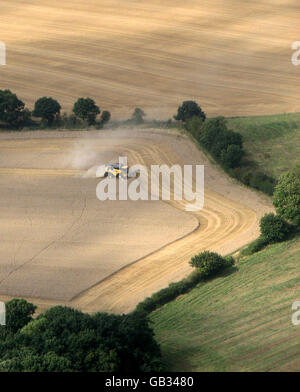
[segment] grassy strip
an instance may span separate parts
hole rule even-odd
[[[291,319],[292,313],[291,306],[294,301],[299,300],[299,286],[300,282],[299,271],[300,243],[299,237],[286,242],[271,245],[266,249],[243,260],[238,265],[238,272],[230,275],[226,274],[196,287],[187,294],[159,309],[151,314],[156,337],[161,346],[164,359],[170,371],[242,371],[299,370],[299,327],[292,326]]]
[[[247,159],[255,163],[258,168],[262,168],[265,173],[273,178],[278,179],[281,174],[289,169],[299,162],[300,146],[300,113],[293,113],[289,114],[283,114],[268,116],[263,116],[236,118],[231,118],[227,119],[228,128],[243,135],[244,145],[247,155]]]

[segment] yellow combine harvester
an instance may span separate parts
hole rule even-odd
[[[115,178],[126,179],[128,176],[128,166],[123,165],[123,164],[118,163],[116,164],[109,164],[105,166],[105,172],[104,176],[108,176],[110,178]]]

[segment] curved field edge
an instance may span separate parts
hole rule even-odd
[[[188,262],[193,255],[205,249],[215,250],[225,254],[235,250],[255,239],[258,233],[258,223],[260,215],[270,207],[265,201],[258,199],[252,191],[243,189],[232,183],[225,174],[216,172],[206,159],[191,142],[184,147],[188,141],[183,138],[177,139],[178,135],[166,135],[168,143],[150,143],[151,131],[147,130],[142,134],[147,136],[138,148],[131,149],[130,153],[134,161],[147,165],[157,162],[171,164],[185,161],[187,152],[190,159],[190,153],[194,150],[196,162],[200,161],[206,165],[209,187],[206,192],[204,210],[193,214],[200,223],[199,229],[186,237],[164,248],[109,277],[104,281],[89,289],[65,304],[76,307],[88,312],[107,311],[118,313],[129,312],[143,299],[174,281],[178,281],[189,274],[190,270]],[[58,303],[36,298],[27,298],[43,309]],[[184,203],[178,202],[170,202],[173,207],[184,210]],[[163,132],[154,131],[156,139]],[[185,153],[181,150],[185,148]]]
[[[292,325],[292,303],[300,299],[300,279],[299,274],[300,240],[297,238],[290,241],[271,246],[239,263],[237,272],[222,276],[198,286],[188,293],[169,303],[151,314],[156,337],[161,346],[165,361],[170,371],[300,371],[300,327]]]
[[[107,280],[118,274],[123,270],[137,263],[142,260],[151,256],[162,250],[187,237],[196,231],[200,228],[200,222],[194,217],[193,217],[195,221],[195,225],[194,229],[191,230],[182,236],[169,243],[166,244],[161,247],[142,257],[133,261],[122,267],[94,285],[83,291],[79,293],[71,299],[71,301],[76,302],[76,300],[82,297],[91,290]]]
[[[120,250],[114,255],[112,246],[108,240],[107,247],[103,250],[106,242],[102,237],[102,232],[96,232],[95,236],[90,240],[90,233],[87,228],[102,217],[107,219],[114,218],[110,213],[99,214],[97,220],[95,218],[99,202],[95,196],[96,180],[81,180],[78,172],[62,169],[34,169],[17,169],[10,169],[4,179],[4,187],[9,189],[11,181],[15,181],[15,177],[10,180],[11,171],[18,175],[29,176],[30,186],[32,180],[35,184],[37,174],[41,176],[42,186],[48,183],[48,174],[60,177],[77,177],[71,183],[61,179],[62,188],[61,198],[68,200],[69,192],[75,192],[74,199],[79,200],[72,209],[71,220],[66,212],[63,221],[69,222],[69,226],[61,227],[58,216],[68,209],[66,205],[60,205],[49,198],[51,205],[50,216],[54,215],[53,235],[53,241],[47,230],[43,235],[46,244],[45,248],[38,243],[40,247],[36,252],[34,238],[35,233],[30,223],[36,218],[32,211],[38,203],[34,198],[37,194],[40,198],[40,193],[35,191],[40,188],[40,183],[35,187],[28,188],[28,193],[33,199],[33,207],[28,214],[26,209],[21,210],[22,219],[30,215],[31,221],[25,219],[23,226],[25,231],[30,231],[32,235],[24,238],[19,232],[15,233],[16,225],[12,228],[11,243],[16,244],[26,242],[26,251],[18,256],[20,261],[17,266],[10,261],[10,243],[2,249],[3,261],[8,259],[7,265],[11,266],[8,276],[3,272],[3,281],[17,270],[20,274],[22,279],[13,281],[10,286],[1,286],[1,294],[16,296],[50,299],[54,301],[69,301],[76,295],[102,280],[111,273],[121,268],[123,263],[121,257]],[[142,203],[136,205],[130,201],[126,212],[122,216],[123,202],[113,205],[114,216],[119,215],[116,220],[112,219],[112,225],[106,226],[108,231],[113,231],[116,227],[126,235],[125,228],[129,234],[126,239],[126,247],[123,252],[129,251],[124,261],[129,263],[151,253],[195,230],[199,225],[199,220],[185,212],[176,210],[172,207],[159,201],[158,203]],[[71,236],[68,242],[62,244],[58,263],[59,267],[52,276],[47,269],[35,271],[35,275],[32,280],[26,273],[26,267],[31,264],[32,259],[28,257],[29,252],[34,252],[34,257],[46,252],[70,230],[65,228],[75,227],[81,235],[80,239],[93,241],[96,247],[94,252],[88,253],[89,245],[88,241],[79,249],[75,239]],[[142,146],[138,146],[130,139],[126,140],[126,151],[133,156],[135,148],[141,151]],[[41,155],[41,159],[31,159],[34,167],[49,164],[48,151],[46,151],[46,159]],[[42,204],[36,215],[47,221],[49,216],[47,208]],[[35,140],[38,153],[46,147],[51,147],[52,139],[45,141],[40,146],[40,140]],[[15,215],[8,214],[7,224],[2,226],[3,232],[8,232],[10,222],[14,222]],[[85,260],[90,263],[83,272],[90,274],[89,281],[85,281],[85,277],[82,271],[85,266]],[[51,251],[48,255],[49,265],[55,262],[56,258]],[[81,192],[76,192],[78,183],[84,187],[83,197]],[[20,191],[16,193],[19,200],[25,185],[21,183]],[[8,196],[4,193],[2,207],[7,205]],[[60,162],[58,157],[50,155],[51,160],[57,161],[57,168]],[[43,227],[39,222],[35,226],[40,233]],[[58,183],[54,183],[55,193],[59,192]],[[123,149],[118,143],[116,155],[121,155],[119,148]],[[22,162],[22,167],[27,166],[26,155]],[[42,200],[47,199],[48,195],[46,191],[42,195]],[[154,231],[155,225],[163,226],[163,231],[159,227]],[[67,143],[73,146],[73,141],[68,139]],[[98,268],[98,272],[92,269],[93,265]],[[85,220],[80,220],[85,212]],[[102,209],[107,209],[106,205],[102,205]],[[125,227],[122,223],[122,219],[126,222]],[[19,158],[19,147],[16,154]],[[5,164],[5,156],[1,163]],[[141,251],[132,252],[136,248]],[[30,146],[27,145],[27,149],[31,151]],[[13,159],[9,164],[15,164]],[[0,178],[3,171],[0,168]],[[153,246],[148,246],[149,240]],[[107,269],[103,271],[102,264]],[[88,148],[89,153],[94,153]],[[64,291],[59,291],[62,286]],[[77,254],[73,253],[76,248]],[[109,254],[105,253],[107,248]],[[90,197],[86,194],[90,192]],[[4,253],[6,248],[8,253]]]
[[[271,208],[260,200],[253,210],[250,206],[245,207],[245,199],[242,204],[225,197],[226,189],[219,189],[218,193],[206,188],[205,201],[205,208],[201,211],[192,213],[200,222],[200,228],[182,240],[177,241],[148,257],[143,258],[138,262],[109,277],[105,281],[74,298],[70,305],[91,312],[101,310],[118,313],[129,312],[133,310],[139,302],[161,289],[166,287],[169,283],[178,281],[187,276],[192,271],[188,262],[193,255],[207,249],[218,251],[224,254],[230,253],[255,239],[258,235],[258,222],[261,215]],[[164,146],[148,148],[145,155],[140,155],[138,161],[148,165],[152,159],[156,158],[169,165],[179,161],[175,152]],[[178,202],[170,202],[175,208],[184,209],[184,203]],[[218,173],[219,178],[225,178],[230,181],[229,177],[224,173],[213,171],[214,175]],[[198,158],[204,159],[206,166],[210,164],[198,150]],[[250,198],[251,191],[245,190]]]

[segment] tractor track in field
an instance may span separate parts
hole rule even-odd
[[[185,277],[191,270],[188,262],[192,256],[204,250],[210,250],[225,254],[232,252],[256,238],[259,232],[258,223],[261,216],[272,209],[270,201],[257,193],[233,183],[224,173],[213,167],[193,143],[178,133],[155,130],[135,131],[103,131],[96,133],[100,138],[98,143],[88,131],[85,137],[90,137],[95,150],[99,152],[112,149],[116,155],[127,156],[130,165],[142,164],[149,168],[151,164],[182,165],[191,163],[191,157],[199,164],[205,164],[205,195],[204,208],[200,211],[185,212],[185,201],[176,201],[172,200],[165,202],[174,208],[192,216],[198,223],[193,230],[156,250],[121,267],[88,288],[78,291],[70,300],[58,300],[27,296],[25,297],[39,306],[39,311],[58,304],[68,305],[90,313],[101,311],[120,313],[130,312],[143,299],[169,284]],[[40,177],[61,177],[61,181],[68,178],[82,176],[85,170],[58,169],[0,168],[0,176],[27,176],[32,179]],[[35,140],[32,144],[38,150],[39,143],[42,151],[54,149],[59,150],[60,141],[52,130],[47,141]],[[12,147],[10,142],[2,140],[4,150]],[[88,220],[79,227],[75,230],[83,230]],[[9,296],[1,295],[1,300],[8,300]],[[17,265],[19,273],[24,265]],[[21,149],[17,142],[18,155]],[[75,135],[66,131],[65,135]],[[71,143],[66,137],[65,143]],[[55,291],[55,279],[52,284]],[[65,148],[63,143],[60,148]]]
[[[228,200],[215,192],[205,190],[205,209],[199,212],[190,212],[199,222],[198,228],[186,236],[142,259],[137,261],[108,277],[98,284],[78,295],[69,304],[89,312],[94,312],[100,309],[107,312],[125,313],[133,310],[138,303],[146,297],[165,287],[170,283],[182,279],[191,271],[188,262],[192,256],[204,250],[220,250],[225,244],[225,254],[231,243],[237,241],[238,237],[247,233],[257,222],[257,216],[253,210]],[[129,155],[133,160],[149,167],[153,163],[159,161],[171,166],[177,162],[179,157],[172,153],[169,149],[165,149],[161,146],[145,147],[139,152],[135,150],[128,150]],[[184,211],[185,202],[179,201],[173,201],[169,203],[174,207]],[[236,249],[233,244],[232,250]]]

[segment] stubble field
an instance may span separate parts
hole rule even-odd
[[[175,131],[145,130],[132,130],[109,130],[97,132],[33,132],[1,134],[0,180],[1,184],[0,206],[1,217],[0,292],[2,300],[14,296],[26,297],[43,308],[60,302],[91,312],[102,310],[117,312],[131,311],[141,300],[169,283],[180,279],[190,272],[188,261],[195,254],[207,248],[225,254],[235,250],[256,238],[258,231],[258,220],[267,211],[272,210],[270,200],[236,184],[209,163],[205,157],[188,138]],[[185,212],[185,201],[99,201],[96,196],[96,187],[99,180],[95,178],[95,167],[104,163],[117,161],[119,156],[128,156],[129,166],[139,162],[149,168],[151,164],[205,164],[205,201],[203,211]]]
[[[61,102],[64,110],[70,110],[77,97],[89,96],[95,99],[102,109],[110,109],[114,117],[128,117],[136,106],[142,107],[152,118],[170,118],[174,113],[179,103],[186,99],[196,99],[209,115],[253,115],[300,111],[299,69],[291,64],[291,44],[300,39],[300,6],[298,0],[267,0],[244,3],[239,0],[170,1],[124,0],[85,0],[48,1],[42,0],[16,0],[12,2],[0,1],[1,14],[0,19],[1,32],[0,39],[7,45],[7,66],[0,68],[0,88],[8,88],[16,92],[31,108],[35,100],[42,96],[53,96]]]

